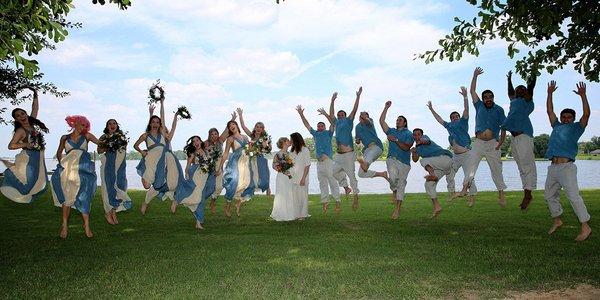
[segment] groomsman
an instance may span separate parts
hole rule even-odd
[[[552,95],[557,88],[555,81],[551,81],[548,85],[547,94],[547,112],[550,123],[553,129],[550,138],[546,158],[551,160],[551,164],[548,168],[544,196],[554,222],[549,231],[550,235],[563,225],[561,218],[563,211],[560,202],[560,189],[564,189],[573,209],[581,224],[581,230],[575,241],[584,241],[591,233],[591,229],[588,223],[590,216],[579,192],[577,177],[577,168],[574,163],[578,148],[577,142],[585,130],[591,113],[586,94],[586,85],[582,82],[576,85],[575,93],[581,97],[583,108],[583,114],[578,123],[574,121],[577,113],[572,109],[568,108],[561,111],[559,120],[554,112]]]
[[[474,178],[480,162],[483,157],[485,157],[491,172],[492,178],[498,191],[500,207],[505,207],[506,203],[504,191],[506,186],[503,180],[501,154],[500,148],[505,139],[506,131],[500,128],[506,118],[503,108],[494,103],[494,93],[490,90],[486,90],[482,92],[483,102],[479,97],[476,91],[477,77],[483,73],[482,69],[477,67],[474,72],[470,88],[470,92],[476,112],[476,125],[475,129],[476,137],[473,144],[468,164],[468,176],[465,177],[460,195],[466,195],[469,184]]]
[[[432,218],[437,217],[442,209],[437,197],[436,187],[439,180],[444,176],[446,176],[447,185],[449,190],[454,187],[455,183],[454,179],[455,175],[455,172],[452,165],[452,153],[448,150],[442,148],[432,141],[428,136],[423,134],[423,130],[419,128],[415,128],[413,131],[413,137],[415,141],[415,147],[411,148],[412,160],[415,162],[419,161],[419,157],[421,157],[420,163],[429,174],[425,178],[425,190],[430,197],[433,205]]]
[[[296,109],[298,112],[303,123],[313,137],[315,145],[315,155],[318,161],[317,164],[317,172],[321,195],[321,200],[323,213],[327,213],[330,196],[336,201],[335,213],[339,213],[340,209],[340,197],[338,183],[333,174],[333,161],[332,140],[334,132],[334,127],[331,116],[327,114],[323,108],[318,109],[319,114],[324,116],[328,119],[330,124],[329,129],[326,129],[326,126],[324,122],[317,122],[317,130],[314,130],[310,125],[304,115],[304,110],[299,104]]]
[[[360,166],[358,173],[359,177],[363,178],[384,177],[387,181],[388,177],[387,172],[377,172],[369,169],[370,164],[377,160],[383,154],[383,145],[376,132],[373,121],[367,112],[361,112],[359,116],[359,124],[356,125],[355,130],[355,138],[356,144],[363,144],[363,157],[358,159]]]
[[[471,140],[468,131],[469,109],[468,104],[467,91],[465,87],[461,87],[461,91],[459,92],[463,97],[464,107],[462,117],[456,110],[450,114],[450,122],[445,121],[433,108],[431,101],[426,104],[436,120],[447,129],[449,135],[448,140],[453,151],[453,168],[456,173],[461,166],[465,177],[469,176],[467,166],[469,160],[471,147]],[[468,202],[469,206],[473,205],[477,191],[476,185],[474,179],[468,184]],[[455,186],[450,187],[449,185],[448,190],[451,194],[455,192]]]
[[[344,110],[337,111],[337,118],[332,118],[335,129],[335,134],[337,146],[337,154],[334,158],[334,163],[333,172],[334,176],[338,181],[340,186],[344,187],[347,196],[352,191],[354,198],[352,208],[356,210],[359,204],[357,180],[355,173],[355,168],[356,154],[353,147],[353,139],[352,134],[354,118],[357,111],[362,91],[362,86],[356,93],[356,97],[352,111],[348,116]],[[335,112],[334,103],[337,97],[337,93],[334,93],[331,99],[330,106],[329,115],[333,117]],[[346,175],[349,179],[350,183],[350,187],[347,186]]]
[[[401,115],[396,118],[396,128],[390,128],[385,120],[387,113],[393,102],[387,101],[381,114],[379,121],[382,128],[388,139],[389,143],[388,155],[386,162],[389,179],[390,188],[393,193],[393,199],[395,203],[394,211],[392,215],[392,219],[398,219],[402,202],[404,199],[405,189],[407,182],[407,178],[411,168],[410,163],[410,150],[414,142],[413,136],[411,131],[407,129],[407,119]]]
[[[511,152],[518,167],[522,183],[524,194],[523,200],[520,206],[522,210],[526,210],[532,199],[532,192],[537,186],[537,173],[533,149],[534,145],[533,140],[533,128],[529,115],[534,111],[533,92],[536,82],[536,76],[532,75],[528,80],[527,87],[520,85],[514,90],[511,78],[512,76],[512,70],[507,74],[508,86],[508,96],[510,100],[510,108],[507,117],[502,126],[502,128],[510,132],[512,136],[511,143]]]

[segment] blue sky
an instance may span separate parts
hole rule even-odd
[[[92,132],[99,136],[107,119],[116,118],[135,141],[147,124],[147,89],[159,77],[165,86],[167,113],[184,104],[190,109],[194,119],[180,122],[173,145],[174,149],[181,149],[189,136],[198,134],[205,138],[211,126],[222,130],[235,107],[243,107],[249,127],[261,120],[274,139],[296,131],[308,135],[294,109],[300,103],[312,125],[321,120],[315,110],[329,105],[329,99],[334,90],[340,94],[336,109],[351,110],[356,89],[362,85],[364,89],[360,110],[366,110],[377,120],[386,99],[394,101],[387,120],[391,125],[398,114],[407,116],[411,128],[420,127],[442,146],[447,144],[446,132],[432,117],[425,105],[429,99],[441,115],[446,116],[453,110],[462,111],[462,99],[458,92],[460,86],[468,86],[475,66],[481,66],[486,72],[480,77],[478,90],[491,89],[496,93],[496,102],[508,111],[505,75],[515,64],[506,55],[506,45],[500,41],[487,43],[478,57],[466,57],[457,63],[442,62],[426,65],[420,60],[413,60],[414,54],[437,47],[437,40],[453,28],[453,16],[472,17],[476,11],[465,1],[440,1],[288,0],[278,6],[271,0],[170,1],[138,0],[125,12],[110,5],[93,5],[87,0],[79,0],[68,20],[83,22],[83,29],[72,29],[66,41],[58,45],[56,51],[46,51],[37,58],[46,78],[72,94],[67,99],[56,99],[42,94],[40,117],[52,130],[47,139],[47,158],[56,151],[59,136],[68,132],[64,117],[70,114],[85,114],[92,123]],[[551,133],[545,112],[546,84],[550,79],[558,80],[559,89],[555,94],[555,108],[559,110],[568,106],[581,113],[580,98],[571,92],[577,82],[585,79],[570,67],[550,75],[542,74],[535,92],[536,109],[532,116],[535,134]],[[581,140],[600,135],[597,100],[600,95],[598,84],[588,84],[588,95],[594,116]],[[11,137],[11,127],[2,126],[0,136]],[[3,147],[0,156],[11,157],[16,153]],[[470,125],[472,135],[475,123],[473,118]],[[516,76],[515,85],[524,82]],[[172,119],[170,114],[166,119],[169,126]]]

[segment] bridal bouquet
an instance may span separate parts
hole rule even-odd
[[[289,179],[293,178],[292,177],[290,170],[294,165],[294,163],[292,157],[287,153],[283,152],[279,152],[274,156],[273,161],[273,167],[276,171],[288,176]]]
[[[100,147],[106,149],[107,152],[114,152],[122,150],[125,150],[128,143],[129,139],[123,131],[118,131],[112,134],[104,134],[100,137],[98,145]]]

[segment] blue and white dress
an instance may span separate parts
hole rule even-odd
[[[257,182],[257,188],[264,192],[269,189],[270,182],[270,178],[269,165],[268,161],[263,154],[256,155],[256,159],[253,159],[254,163],[253,164],[253,170],[258,170],[255,172],[254,181]]]
[[[239,140],[233,137],[233,151],[229,156],[223,177],[223,186],[226,190],[225,197],[228,202],[230,202],[234,199],[247,200],[252,196],[255,186],[254,176],[248,155],[244,151],[244,146],[249,142],[246,138]]]
[[[208,170],[203,170],[202,166],[207,166],[211,163],[208,157],[194,153],[194,160],[188,169],[188,179],[180,181],[175,193],[175,197],[178,204],[182,204],[189,208],[200,223],[204,223],[204,210],[205,204],[209,197],[214,193],[216,177],[214,176],[214,172],[208,172]]]
[[[145,181],[151,185],[145,197],[145,202],[148,203],[156,196],[163,201],[168,198],[175,200],[174,193],[181,177],[183,179],[183,171],[179,162],[174,154],[171,150],[169,145],[160,133],[155,137],[147,133],[146,143],[148,152],[146,156],[142,158],[136,168],[138,173]]]
[[[97,177],[95,171],[95,164],[88,152],[88,141],[83,135],[76,141],[72,140],[67,134],[64,147],[66,153],[61,159],[51,177],[52,195],[55,206],[60,207],[64,205],[70,207],[74,206],[83,214],[89,214],[91,207],[91,202],[97,186]]]
[[[15,202],[20,203],[30,203],[39,195],[45,192],[48,180],[46,173],[46,168],[44,158],[44,150],[36,150],[23,148],[20,153],[16,155],[14,165],[4,171],[4,178],[0,190],[3,195]],[[25,140],[29,140],[31,132],[26,130],[26,136]],[[41,134],[39,131],[35,134]]]
[[[221,162],[223,153],[223,146],[221,142],[217,142],[217,143],[207,146],[206,149],[207,154],[212,158],[218,158],[215,164],[218,166]],[[217,199],[221,192],[223,188],[223,174],[221,173],[216,178],[214,182],[214,191],[211,197],[213,200]]]
[[[117,212],[123,211],[132,208],[132,202],[127,192],[126,163],[126,149],[120,149],[116,151],[108,151],[100,155],[101,167],[100,166],[101,186],[101,193],[105,214],[114,209]]]

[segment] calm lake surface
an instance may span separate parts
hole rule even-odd
[[[577,160],[578,174],[579,185],[581,189],[600,188],[600,161],[584,160]],[[381,178],[364,179],[357,176],[359,189],[361,193],[369,194],[390,193],[388,182]],[[407,185],[406,192],[425,192],[424,183],[425,170],[417,163],[412,163]],[[513,161],[503,161],[503,173],[505,182],[509,190],[520,190],[522,187],[516,163]],[[479,191],[494,191],[495,187],[491,179],[490,170],[485,161],[482,161],[476,175],[476,183]],[[136,172],[136,167],[139,161],[127,161],[127,175],[129,188],[134,189],[143,189],[140,179]],[[538,189],[543,189],[548,167],[551,163],[548,161],[537,161]],[[314,194],[320,194],[317,177],[316,162],[311,165],[309,176],[309,193]],[[371,170],[382,171],[387,169],[384,161],[376,161],[371,166]],[[459,190],[464,176],[461,168],[456,175],[457,190]],[[57,160],[47,159],[46,164],[49,171],[55,168]],[[443,178],[438,185],[438,191],[446,191],[446,182]],[[274,190],[275,177],[276,173],[271,169],[271,185]],[[100,174],[99,168],[100,162],[96,161],[96,173]],[[3,164],[0,164],[0,172],[5,169]],[[185,167],[185,161],[180,161],[183,167]],[[357,162],[356,169],[360,168]],[[100,184],[100,178],[98,178],[98,184]]]

